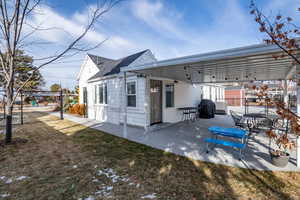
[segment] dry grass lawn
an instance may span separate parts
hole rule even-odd
[[[91,129],[67,120],[61,121],[56,117],[40,113],[26,113],[32,122],[21,126],[17,126],[14,137],[29,139],[27,143],[21,143],[0,147],[0,199],[35,199],[51,199],[55,200],[64,199],[123,199],[143,199],[182,200],[215,199],[300,199],[300,173],[260,171],[242,169],[191,160],[187,158],[165,152]]]

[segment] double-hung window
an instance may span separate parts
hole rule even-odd
[[[127,85],[127,106],[130,107],[136,107],[136,82],[134,81],[132,82],[128,82]]]
[[[98,85],[99,97],[99,104],[107,104],[107,84],[105,83]]]
[[[172,107],[174,107],[174,84],[167,84],[165,87],[166,102],[166,106],[167,108]]]

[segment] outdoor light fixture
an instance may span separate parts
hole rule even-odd
[[[201,71],[198,71],[198,74],[201,74]]]
[[[225,80],[227,80],[227,77],[225,77]]]
[[[238,77],[236,77],[236,80],[238,80]]]
[[[213,80],[215,77],[216,76],[212,76]]]
[[[174,80],[174,84],[177,84],[179,82],[176,80]]]

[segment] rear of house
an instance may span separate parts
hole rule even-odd
[[[97,120],[103,122],[108,122],[116,124],[123,123],[124,107],[124,92],[126,92],[127,104],[127,123],[131,125],[146,127],[157,123],[166,122],[174,123],[181,120],[181,113],[176,108],[186,106],[197,106],[201,98],[201,87],[180,81],[155,77],[146,76],[134,73],[127,73],[126,88],[123,85],[123,73],[119,73],[122,67],[133,66],[138,66],[147,63],[157,61],[150,50],[146,50],[129,56],[116,60],[88,54],[82,64],[78,76],[80,95],[80,103],[86,104],[88,118]]]

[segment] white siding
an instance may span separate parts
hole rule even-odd
[[[147,63],[151,63],[157,61],[156,59],[150,50],[147,50],[146,52],[139,57],[133,62],[128,66],[137,66],[142,65]]]
[[[99,70],[98,68],[91,59],[87,56],[86,57],[81,67],[81,70],[79,80],[79,92],[80,90],[79,96],[80,102],[78,103],[83,103],[83,88],[86,87],[87,87],[87,80],[97,73]],[[88,92],[89,94],[89,91]]]
[[[198,85],[194,85],[194,86],[190,84],[182,82],[175,83],[174,86],[174,107],[172,108],[166,108],[165,86],[165,85],[169,83],[174,83],[174,81],[163,81],[163,122],[170,122],[172,123],[180,121],[182,116],[181,113],[177,108],[181,107],[198,106],[201,100],[201,87]]]
[[[91,83],[88,84],[88,93],[92,95],[89,98],[89,104],[88,109],[89,118],[97,120],[103,122],[108,122],[118,124],[123,122],[123,78],[119,77],[103,80]],[[135,76],[131,76],[127,78],[127,82],[134,81],[136,82],[136,107],[127,107],[127,120],[128,124],[132,125],[141,126],[145,126],[146,113],[144,108],[145,94],[145,78],[138,78]],[[95,95],[95,85],[98,85],[102,83],[106,83],[107,87],[108,103],[105,105],[97,103],[97,104],[94,103]]]
[[[127,123],[133,125],[141,126],[145,126],[146,122],[145,100],[145,87],[146,79],[144,78],[139,77],[139,78],[135,76],[130,76],[132,77],[127,78],[127,82],[134,81],[136,82],[136,107],[127,107]],[[123,90],[119,93],[121,94],[121,99],[120,97],[121,103],[121,107],[123,104]],[[122,113],[120,116],[120,122],[123,123],[123,111],[122,109]],[[123,80],[121,80],[121,84],[123,85]]]

